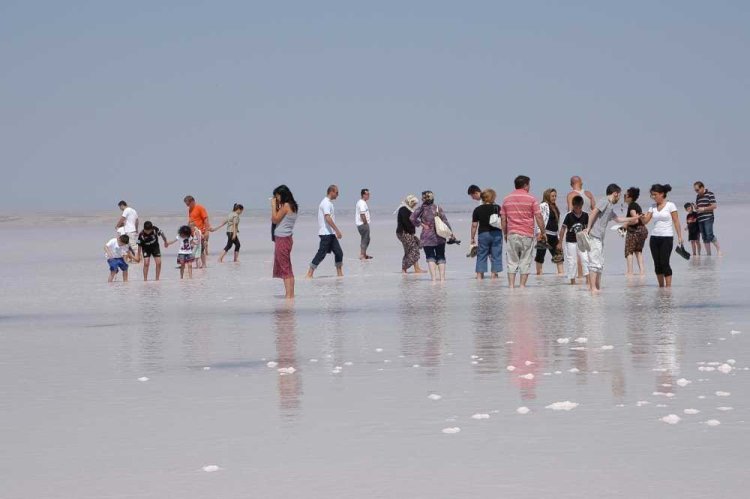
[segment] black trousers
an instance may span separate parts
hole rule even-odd
[[[649,244],[654,263],[655,271],[656,275],[672,276],[672,270],[670,264],[670,259],[673,247],[673,237],[655,236],[651,235]]]
[[[232,233],[227,233],[227,243],[224,248],[224,252],[229,252],[233,245],[234,245],[235,249],[235,252],[239,252],[240,248],[240,243],[239,238],[235,239],[232,238]]]
[[[324,236],[319,236],[320,240],[320,243],[318,251],[312,261],[310,266],[314,269],[321,263],[328,253],[334,253],[335,267],[341,267],[343,264],[343,251],[337,238],[335,235],[326,235]]]

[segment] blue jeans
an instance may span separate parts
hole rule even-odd
[[[714,218],[698,222],[699,229],[702,239],[704,243],[711,243],[717,241],[713,231]]]
[[[478,238],[478,243],[476,267],[476,272],[481,273],[487,272],[487,263],[488,255],[491,259],[491,272],[497,273],[502,271],[502,242],[503,240],[502,231],[490,231],[479,233]]]
[[[436,246],[424,246],[423,249],[426,257],[426,261],[435,263],[440,264],[446,264],[445,252],[445,248],[446,244],[444,243]]]

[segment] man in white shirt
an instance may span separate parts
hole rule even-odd
[[[370,214],[367,202],[370,197],[369,189],[363,188],[361,191],[361,199],[356,203],[355,212],[355,223],[359,232],[361,237],[360,251],[360,260],[372,259],[372,256],[367,255],[367,250],[370,243]]]
[[[139,225],[139,223],[137,211],[127,205],[126,201],[122,200],[117,204],[121,211],[121,216],[116,225],[117,232],[121,234],[128,235],[129,239],[129,245],[134,252],[137,251],[137,244]]]
[[[344,237],[335,223],[335,210],[333,202],[339,196],[339,191],[337,185],[330,185],[327,190],[327,194],[320,203],[318,211],[319,236],[320,240],[319,249],[311,263],[307,274],[307,278],[312,278],[315,270],[329,252],[334,254],[336,270],[339,277],[343,277],[343,251],[338,240]]]

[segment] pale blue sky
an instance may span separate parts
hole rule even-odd
[[[190,192],[209,206],[264,206],[271,188],[286,182],[304,204],[317,203],[330,182],[340,183],[343,200],[355,200],[362,185],[371,188],[375,205],[392,206],[404,193],[432,189],[444,201],[462,201],[469,182],[509,191],[515,174],[529,174],[536,193],[549,186],[565,188],[570,174],[579,173],[597,194],[609,182],[646,187],[656,181],[683,187],[699,177],[712,186],[747,183],[750,152],[750,2],[581,2],[387,2],[171,2],[24,2],[0,1],[0,165],[0,209],[110,210],[121,197],[140,209],[182,209],[181,196]]]

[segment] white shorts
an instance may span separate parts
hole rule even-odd
[[[507,270],[508,274],[529,274],[532,260],[532,255],[534,247],[534,238],[517,234],[509,234],[507,240]]]
[[[591,272],[602,273],[604,268],[604,257],[603,240],[596,237],[590,236],[589,240],[590,244],[590,249],[588,253],[589,265],[589,269]]]

